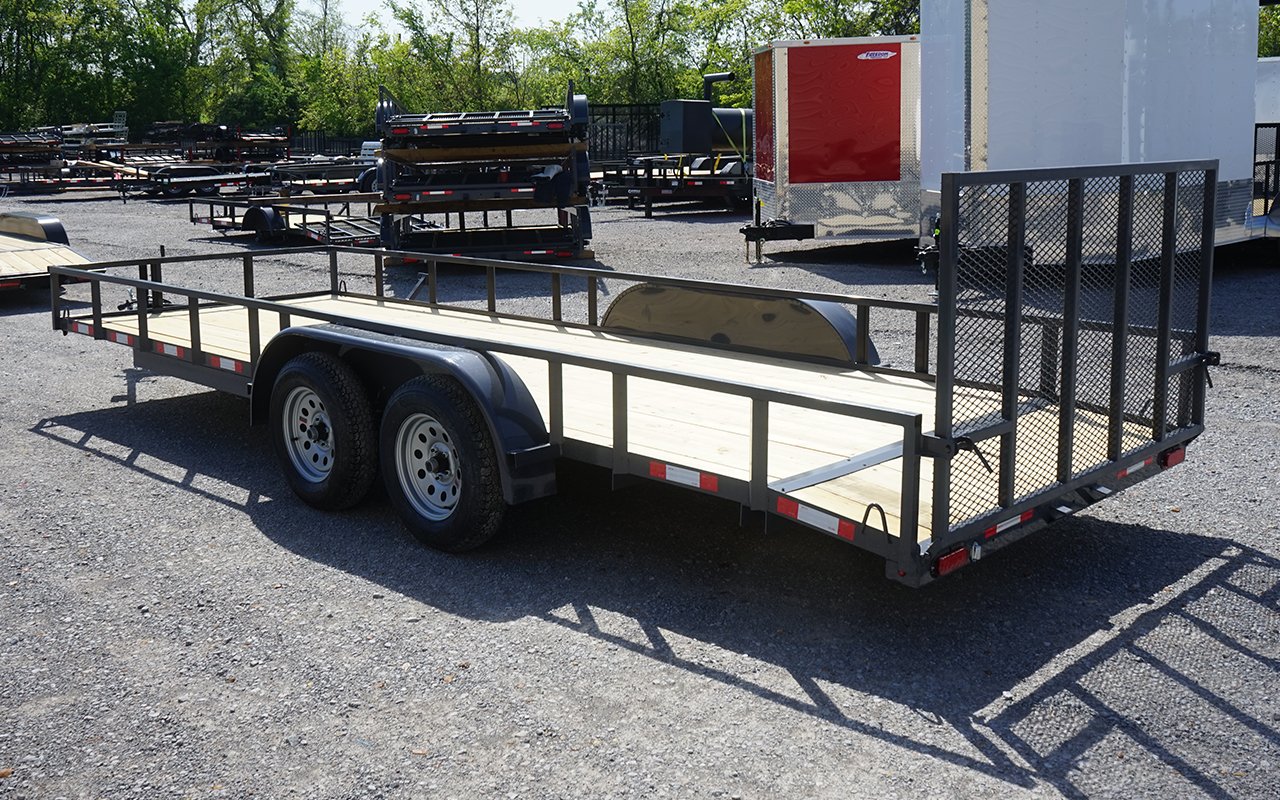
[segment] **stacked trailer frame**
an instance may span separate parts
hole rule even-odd
[[[253,292],[261,262],[291,250],[103,262],[93,268],[138,270],[136,278],[55,267],[51,277],[90,281],[87,307],[52,294],[52,327],[128,346],[138,366],[248,397],[255,420],[267,417],[288,480],[301,497],[323,508],[356,501],[361,491],[330,497],[329,468],[373,481],[365,454],[380,449],[383,480],[405,522],[428,544],[452,550],[471,548],[493,533],[501,507],[552,493],[556,455],[610,468],[620,482],[647,478],[734,501],[767,519],[787,519],[885,557],[887,577],[918,587],[1183,461],[1189,443],[1203,432],[1207,370],[1217,361],[1208,341],[1216,162],[1190,163],[949,175],[943,181],[942,275],[938,307],[864,297],[737,286],[569,267],[440,256],[428,265],[422,300],[387,297],[383,267],[394,252],[328,248],[328,285],[303,293],[261,298]],[[243,289],[232,293],[195,289],[161,277],[185,261],[200,264],[203,277],[220,258],[243,264]],[[873,364],[872,319],[904,315],[915,334],[899,369]],[[519,273],[542,274],[550,289],[542,312],[502,313],[497,283]],[[468,263],[487,275],[487,305],[446,302],[439,264]],[[340,278],[340,259],[361,252],[372,258],[372,292],[354,291],[349,263]],[[375,406],[342,410],[329,382],[364,387]],[[119,313],[104,299],[108,290],[136,291],[140,306]],[[623,292],[602,315],[599,296],[604,281],[638,284]],[[1036,270],[1025,257],[1030,246],[1062,262],[1055,271]],[[379,445],[352,449],[350,435],[371,442],[380,415]],[[585,317],[567,313],[585,299]],[[426,500],[438,488],[448,503]]]
[[[374,211],[382,216],[383,245],[393,248],[425,252],[502,254],[517,257],[586,258],[592,231],[587,197],[590,172],[587,145],[589,111],[585,95],[575,95],[571,85],[564,108],[486,112],[405,113],[385,91],[378,116],[384,134],[377,176],[384,202]],[[512,212],[543,209],[555,212],[555,223],[538,225],[517,224]],[[425,214],[455,215],[456,225],[423,229],[414,225],[413,219]],[[492,224],[491,214],[506,224]]]
[[[194,224],[208,224],[214,230],[224,234],[232,231],[254,233],[258,241],[264,244],[276,243],[295,237],[327,245],[360,246],[378,246],[381,241],[381,218],[372,211],[382,197],[375,193],[309,195],[301,197],[265,196],[242,200],[220,199],[192,199],[188,201],[190,221]],[[430,229],[434,224],[421,217],[414,217],[409,220],[415,231]]]

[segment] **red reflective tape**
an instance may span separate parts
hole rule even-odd
[[[799,506],[798,502],[779,496],[777,502],[777,512],[782,515],[795,519],[799,517]]]
[[[665,480],[666,476],[666,465],[660,462],[651,461],[649,467],[649,476]]]
[[[711,492],[718,492],[718,476],[706,473],[700,473],[699,484],[701,489]]]
[[[838,522],[837,535],[841,538],[845,539],[849,541],[853,541],[855,536],[855,525],[851,521],[840,519]]]

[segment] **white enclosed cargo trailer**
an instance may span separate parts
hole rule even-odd
[[[1022,0],[921,0],[921,36],[773,43],[756,54],[757,172],[758,224],[743,229],[749,241],[808,238],[891,239],[930,233],[939,206],[941,174],[948,172],[1025,169],[1214,158],[1219,161],[1215,240],[1219,245],[1267,234],[1266,207],[1253,202],[1255,90],[1258,13],[1256,0],[1078,0],[1069,4],[1029,3]],[[834,57],[840,50],[895,53],[882,61]],[[866,171],[860,159],[881,171]]]

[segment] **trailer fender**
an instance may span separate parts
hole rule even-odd
[[[267,206],[255,206],[246,210],[241,222],[241,230],[256,233],[260,242],[268,242],[282,237],[287,229],[283,218],[274,208]]]
[[[379,414],[388,396],[405,381],[423,374],[447,374],[455,378],[472,397],[486,421],[494,444],[504,457],[498,459],[504,500],[510,505],[554,494],[556,448],[552,445],[538,406],[522,380],[505,363],[486,353],[337,325],[319,325],[287,328],[268,343],[257,364],[250,389],[252,423],[268,419],[271,388],[278,373],[290,359],[307,351],[330,352],[350,364],[368,387],[375,410]]]
[[[62,224],[58,218],[42,214],[27,212],[12,211],[0,214],[0,233],[20,236],[40,241],[69,245],[68,237]]]

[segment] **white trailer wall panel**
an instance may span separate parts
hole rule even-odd
[[[1280,123],[1280,58],[1273,57],[1257,59],[1257,75],[1255,99],[1255,122],[1260,123]]]
[[[1247,236],[1253,172],[1253,125],[1258,11],[1256,0],[1078,0],[1061,4],[1007,0],[922,0],[922,179],[925,192],[936,192],[942,171],[1010,169],[1215,158],[1219,161],[1218,243]]]

